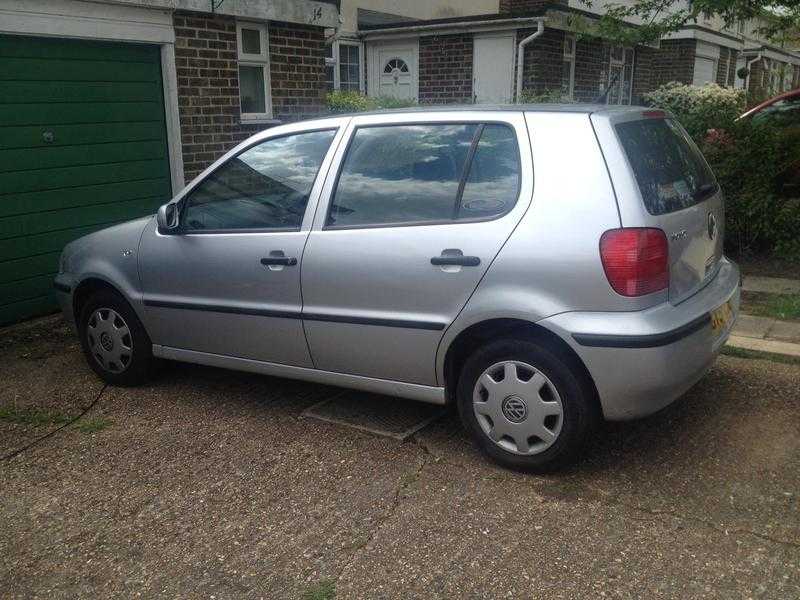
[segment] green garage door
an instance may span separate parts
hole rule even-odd
[[[108,225],[150,213],[171,196],[159,47],[155,46],[12,36],[0,36],[0,325],[55,309],[52,285],[61,249],[70,240]]]

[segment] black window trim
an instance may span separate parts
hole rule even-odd
[[[486,222],[500,219],[512,211],[518,205],[522,187],[522,164],[520,148],[520,139],[514,124],[503,120],[424,120],[422,121],[394,122],[357,125],[353,127],[338,166],[333,185],[327,199],[327,205],[322,227],[323,231],[331,230],[336,231],[360,229],[372,229],[448,225]],[[328,225],[336,193],[346,160],[359,129],[367,128],[427,126],[425,125],[477,125],[476,134],[482,134],[485,125],[501,125],[511,130],[516,141],[515,145],[517,160],[520,169],[514,202],[503,212],[489,217],[480,217],[461,219],[450,218],[446,219],[350,225]],[[454,213],[459,209],[463,192],[472,162],[480,137],[479,135],[473,141],[465,161],[465,168],[462,173],[454,204]]]
[[[221,235],[263,233],[283,233],[298,232],[302,230],[302,223],[305,218],[305,213],[299,227],[242,228],[220,229],[190,229],[184,228],[183,221],[184,213],[197,189],[210,178],[217,171],[242,154],[259,145],[266,142],[292,136],[329,131],[333,131],[334,135],[318,169],[311,187],[312,190],[319,179],[322,165],[331,152],[335,152],[338,145],[333,144],[343,125],[330,127],[322,127],[286,133],[260,139],[248,145],[219,165],[200,180],[178,201],[179,207],[179,226],[175,234],[180,235]]]

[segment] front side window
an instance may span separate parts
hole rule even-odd
[[[256,24],[238,23],[237,29],[240,107],[242,120],[251,120],[271,118],[271,99],[269,83],[269,66],[268,35],[266,25],[262,24]]]
[[[430,124],[363,127],[356,130],[343,163],[326,222],[327,227],[357,227],[451,222],[456,219],[487,218],[501,214],[510,209],[516,200],[519,177],[519,160],[515,134],[509,127],[500,125],[463,124]]]
[[[633,49],[620,46],[612,46],[609,58],[609,83],[610,87],[607,99],[607,104],[618,104],[629,105],[631,102],[633,73],[634,53]]]
[[[191,193],[187,201],[182,218],[183,227],[189,231],[206,231],[264,229],[295,230],[300,228],[312,187],[320,167],[335,134],[335,129],[290,135],[267,140],[246,150],[223,164],[199,184]]]
[[[717,190],[714,178],[703,157],[676,123],[669,119],[649,119],[622,123],[616,126],[616,131],[635,176],[646,209],[653,215],[661,215],[690,207],[706,199]]]
[[[332,42],[326,46],[326,60],[325,64],[326,86],[328,90],[359,91],[363,90],[362,65],[362,51],[359,43],[339,40]]]

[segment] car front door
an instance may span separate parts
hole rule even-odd
[[[180,228],[174,233],[160,234],[154,222],[144,231],[139,253],[146,327],[154,344],[178,349],[300,366],[312,366],[301,324],[300,262],[324,176],[318,178],[318,173],[326,173],[336,138],[347,119],[329,120],[314,130],[285,127],[232,155],[210,172],[179,201]]]
[[[495,112],[393,114],[389,124],[386,116],[354,117],[334,160],[319,207],[303,258],[303,324],[317,369],[426,385],[436,385],[435,364],[436,349],[446,327],[454,320],[531,201],[533,178],[521,176],[532,171],[529,145],[523,115]]]

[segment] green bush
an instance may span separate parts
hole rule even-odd
[[[738,116],[744,112],[746,104],[746,96],[744,91],[730,88],[725,88],[712,84],[701,87],[672,82],[642,96],[648,105],[668,110],[674,114],[692,136],[696,138],[704,136],[709,129],[728,129]]]
[[[329,111],[337,113],[360,112],[381,109],[394,109],[415,106],[417,101],[399,99],[387,96],[375,97],[369,97],[359,92],[351,91],[334,91],[326,94],[326,103]]]
[[[793,165],[800,164],[800,137],[796,131],[750,120],[735,121],[745,111],[747,100],[744,91],[725,88],[713,84],[700,87],[671,82],[643,97],[648,105],[671,111],[699,146],[715,174],[726,198],[726,251],[738,256],[754,253],[769,253],[788,258],[800,256],[800,200],[788,198],[781,186],[781,177]]]

